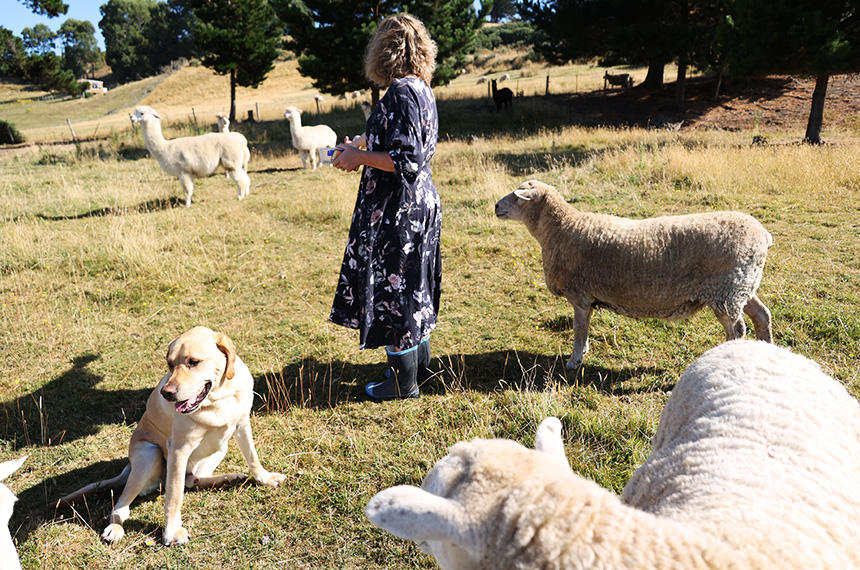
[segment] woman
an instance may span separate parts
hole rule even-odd
[[[438,128],[435,100],[429,84],[435,67],[436,47],[423,24],[409,14],[397,14],[382,21],[368,45],[365,60],[365,73],[370,80],[388,90],[371,112],[366,124],[364,150],[348,139],[339,147],[343,151],[333,160],[333,166],[348,171],[364,166],[330,319],[333,323],[360,330],[360,348],[386,347],[389,368],[380,380],[366,385],[364,390],[371,398],[384,399],[416,397],[419,393],[418,383],[427,378],[430,359],[429,334],[436,326],[441,280],[440,236],[441,225],[440,200],[431,176],[430,160],[435,152]]]

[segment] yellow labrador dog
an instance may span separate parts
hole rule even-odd
[[[145,411],[131,438],[129,449],[129,465],[115,478],[90,484],[59,500],[67,504],[98,488],[125,486],[111,513],[110,521],[101,538],[113,544],[124,536],[123,524],[129,515],[131,502],[140,494],[152,491],[165,481],[165,524],[162,541],[167,546],[189,542],[189,534],[182,524],[180,511],[185,487],[212,487],[243,479],[245,475],[237,473],[212,475],[226,454],[229,438],[235,437],[254,479],[265,485],[276,487],[285,479],[284,475],[267,471],[261,464],[253,441],[250,418],[253,395],[253,376],[236,354],[234,343],[226,335],[198,326],[184,333],[170,343],[167,354],[168,373],[163,376],[148,398]]]

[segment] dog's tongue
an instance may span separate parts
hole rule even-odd
[[[182,402],[175,403],[175,410],[180,413],[183,413],[193,407],[194,403],[190,399]]]

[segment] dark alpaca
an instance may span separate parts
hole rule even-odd
[[[492,97],[498,110],[500,110],[504,107],[512,107],[513,92],[508,88],[497,89],[497,82],[494,78],[491,82],[492,93]]]

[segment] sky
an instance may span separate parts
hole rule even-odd
[[[98,8],[108,0],[64,0],[69,7],[68,12],[64,15],[53,18],[36,14],[31,11],[18,0],[0,0],[0,25],[12,31],[16,36],[20,36],[23,29],[41,23],[45,24],[51,29],[56,32],[65,20],[69,18],[80,20],[89,20],[95,29],[95,35],[101,50],[105,49],[104,40],[98,25],[101,15]]]

